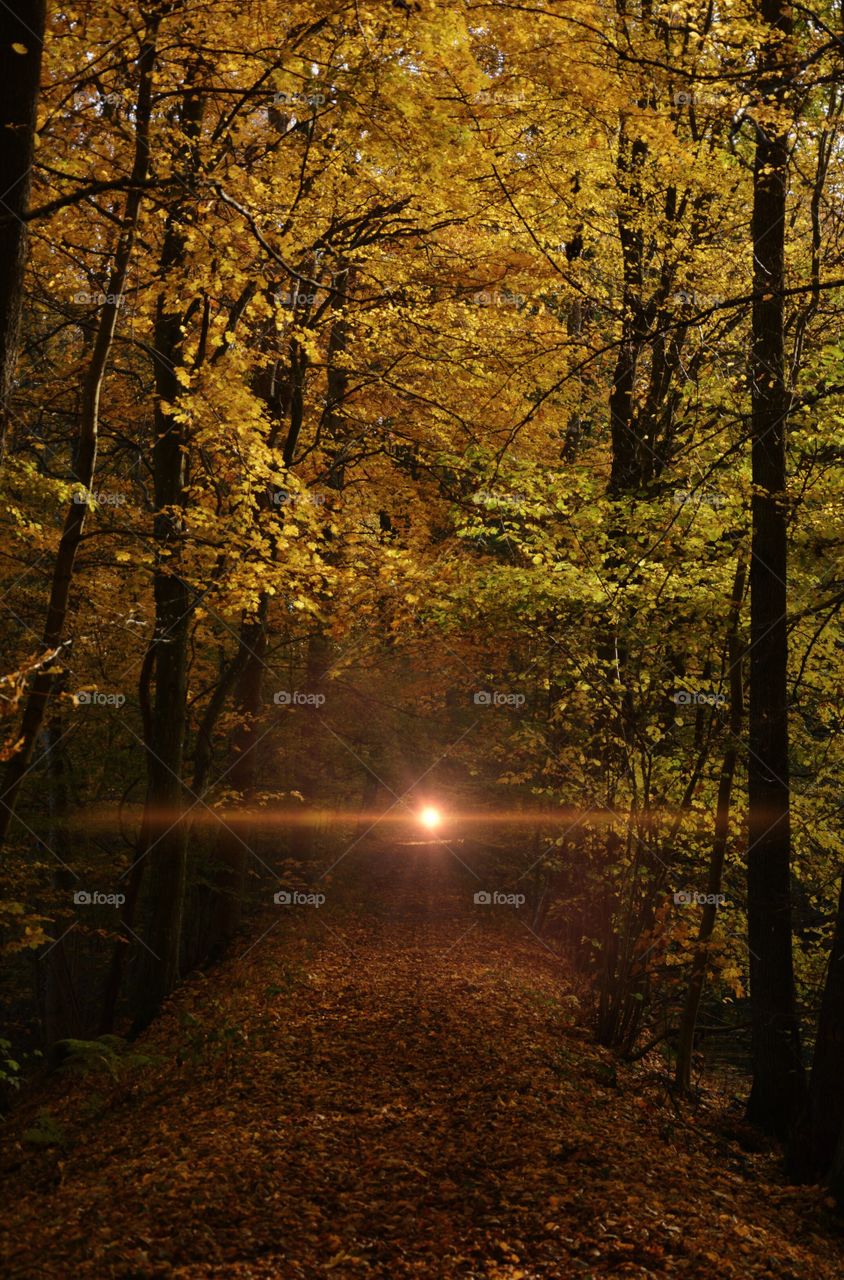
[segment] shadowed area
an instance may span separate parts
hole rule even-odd
[[[115,1081],[103,1071],[95,1089],[57,1082],[48,1101],[63,1144],[42,1152],[14,1142],[3,1173],[6,1192],[24,1193],[14,1222],[2,1227],[6,1274],[17,1277],[102,1276],[259,1277],[493,1277],[511,1280],[586,1276],[837,1277],[844,1255],[816,1235],[824,1211],[816,1192],[785,1187],[767,1155],[748,1156],[716,1125],[714,1110],[676,1111],[645,1068],[619,1068],[578,1023],[579,1001],[561,964],[509,909],[474,905],[475,879],[441,843],[379,848],[347,861],[323,908],[302,908],[243,942],[240,956],[188,982],[134,1049],[140,1062]],[[24,1111],[16,1119],[21,1130],[35,1118]]]

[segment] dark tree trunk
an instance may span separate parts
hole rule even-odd
[[[8,0],[0,9],[0,170],[3,192],[0,202],[0,461],[5,454],[9,421],[9,408],[17,357],[27,250],[27,225],[25,220],[29,205],[46,10],[45,0]]]
[[[182,777],[186,731],[187,650],[191,592],[178,572],[178,547],[182,534],[178,511],[183,500],[184,462],[181,427],[160,410],[155,415],[158,437],[153,451],[157,513],[156,534],[160,555],[154,578],[156,662],[152,730],[147,756],[148,776],[147,821],[149,835],[150,909],[147,943],[152,954],[144,984],[144,1004],[151,1013],[178,982],[182,916],[186,873],[186,831],[183,819],[184,795]]]
[[[619,345],[609,402],[612,461],[609,491],[613,498],[638,489],[644,481],[646,469],[637,430],[635,394],[638,363],[647,334],[647,320],[642,296],[644,285],[643,239],[636,220],[641,209],[640,171],[647,157],[647,145],[641,138],[629,143],[623,132],[619,145],[617,180],[621,202],[617,219],[621,246],[624,284],[622,302],[622,337]]]
[[[105,983],[100,1028],[101,1035],[113,1031],[127,954],[134,934],[134,926],[146,864],[145,854],[149,847],[148,812],[145,812],[133,861],[128,871],[125,900],[120,912],[120,925],[123,936],[115,943]],[[155,645],[151,643],[146,652],[139,675],[138,687],[139,703],[142,717],[145,745],[150,744],[152,733],[152,720],[150,700],[150,687],[155,659]]]
[[[737,763],[737,746],[741,730],[743,697],[741,663],[742,658],[738,629],[745,584],[745,565],[741,559],[736,570],[731,601],[728,655],[730,686],[730,734],[721,769],[716,806],[715,829],[706,890],[707,896],[720,895],[724,862],[727,848],[733,782]],[[705,982],[709,946],[714,930],[717,912],[717,903],[706,903],[703,910],[679,1032],[675,1084],[681,1092],[688,1093],[691,1086],[691,1069],[697,1018]]]
[[[149,843],[148,848],[150,894],[146,955],[138,1001],[141,1022],[152,1016],[178,981],[182,922],[186,875],[186,826],[181,816],[184,808],[183,770],[187,715],[187,653],[191,604],[190,590],[180,572],[183,531],[181,514],[185,500],[186,443],[183,425],[164,407],[176,404],[180,392],[176,371],[181,362],[182,315],[166,311],[163,297],[159,299],[156,327],[155,377],[157,398],[154,420],[153,470],[156,514],[154,527],[158,556],[154,577],[155,625],[154,636],[155,686],[147,751],[148,784],[145,820]],[[169,227],[162,261],[165,270],[178,261],[184,245],[174,220]]]
[[[139,86],[132,190],[128,195],[113,268],[108,285],[109,302],[103,305],[90,361],[83,384],[79,430],[74,463],[74,477],[89,491],[94,480],[98,446],[100,398],[136,235],[141,199],[140,184],[147,175],[149,163],[149,132],[152,103],[152,75],[155,62],[158,19],[150,22],[139,56]],[[56,676],[53,662],[46,662],[35,676],[26,701],[19,736],[21,747],[7,764],[0,801],[0,848],[8,835],[20,786],[26,776]],[[78,548],[83,534],[87,505],[86,501],[70,501],[56,555],[42,643],[45,654],[57,656],[62,645]]]
[[[191,591],[182,573],[188,450],[187,429],[173,410],[182,392],[177,373],[183,364],[185,330],[195,304],[173,310],[171,301],[161,293],[156,308],[154,366],[156,397],[154,420],[153,470],[157,559],[154,575],[155,624],[153,641],[155,690],[147,741],[148,788],[144,822],[148,833],[149,890],[146,946],[136,999],[136,1026],[149,1021],[179,980],[187,863],[187,825],[184,819],[183,773],[187,727],[187,675],[189,630],[193,605]],[[179,152],[184,172],[178,190],[192,190],[199,163],[197,146],[204,110],[204,96],[192,85],[181,102],[179,123],[185,140]],[[185,262],[190,204],[182,198],[169,210],[161,259],[162,279]]]
[[[200,795],[205,791],[213,757],[213,732],[229,696],[241,675],[248,653],[240,642],[233,658],[224,665],[217,685],[197,729],[194,753],[191,789],[194,795]]]
[[[844,1131],[842,1131],[837,1144],[831,1173],[829,1179],[829,1184],[837,1203],[839,1211],[844,1211]]]
[[[43,1045],[49,1061],[53,1046],[59,1040],[83,1035],[85,1030],[80,1013],[76,981],[77,935],[62,922],[58,938],[48,946],[43,957],[44,1004],[43,1015]],[[78,881],[68,865],[71,855],[66,823],[68,808],[67,762],[61,743],[65,733],[61,713],[55,712],[48,721],[45,734],[46,762],[49,777],[48,802],[50,819],[49,846],[61,860],[53,875],[53,886],[69,896]]]
[[[782,126],[768,123],[757,129],[752,226],[754,277],[752,369],[752,522],[748,795],[749,800],[748,925],[753,1038],[753,1080],[747,1118],[768,1132],[785,1138],[796,1116],[805,1090],[793,971],[790,879],[791,842],[787,686],[787,575],[786,424],[790,398],[784,375],[784,258],[788,159],[788,143]],[[787,65],[780,40],[775,42],[760,80],[760,95],[782,106]],[[790,12],[783,0],[762,0],[761,17],[780,35],[791,30]]]
[[[827,1177],[833,1167],[837,1145],[844,1136],[844,879],[842,879],[836,923],[820,1014],[807,1105],[796,1129],[789,1153],[789,1165],[793,1174],[803,1180],[814,1182]]]
[[[242,621],[239,645],[244,653],[234,707],[239,720],[232,742],[234,761],[225,778],[226,789],[237,791],[241,805],[246,806],[254,799],[257,773],[260,716],[263,703],[263,680],[267,642],[266,625],[268,597],[262,597],[257,616]],[[222,951],[239,927],[241,920],[249,846],[236,825],[222,827],[215,856],[213,919],[210,951],[215,955]]]
[[[320,780],[322,776],[322,713],[318,708],[303,706],[291,712],[291,724],[294,728],[297,750],[295,769],[295,785],[305,802],[302,815],[303,821],[295,826],[291,833],[291,846],[296,857],[311,865],[316,859],[318,834],[315,818]],[[305,688],[306,693],[329,695],[324,678],[330,667],[330,645],[323,629],[317,629],[309,636],[306,661]]]

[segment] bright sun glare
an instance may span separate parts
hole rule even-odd
[[[419,819],[422,824],[431,831],[440,825],[441,819],[441,815],[439,810],[431,806],[427,806],[420,812]]]

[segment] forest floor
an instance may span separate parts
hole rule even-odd
[[[56,1074],[10,1118],[1,1176],[0,1270],[5,1277],[233,1277],[533,1280],[575,1277],[769,1277],[778,1280],[839,1280],[844,1274],[844,1241],[821,1189],[787,1187],[764,1143],[752,1143],[722,1095],[705,1093],[703,1102],[677,1110],[654,1063],[621,1068],[591,1043],[562,965],[504,908],[473,906],[471,885],[457,880],[449,856],[422,845],[415,853],[385,853],[379,873],[350,880],[337,906],[279,908],[228,961],[186,983],[114,1073]]]

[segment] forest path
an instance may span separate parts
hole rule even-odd
[[[775,1277],[779,1280],[831,1280],[844,1274],[844,1252],[828,1235],[820,1193],[783,1187],[767,1155],[748,1156],[718,1132],[705,1108],[680,1120],[660,1086],[640,1068],[621,1070],[615,1084],[609,1055],[590,1044],[559,963],[505,909],[474,907],[471,881],[445,852],[423,846],[394,851],[349,882],[343,905],[281,909],[284,922],[219,967],[188,982],[138,1044],[119,1079],[55,1080],[45,1100],[64,1144],[45,1148],[13,1141],[0,1178],[5,1213],[0,1236],[5,1277],[253,1277],[270,1278],[552,1280],[612,1276]],[[10,1125],[18,1137],[35,1112],[27,1103]]]

